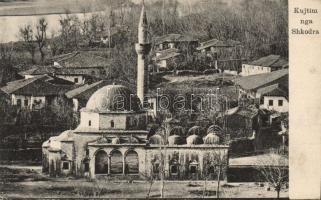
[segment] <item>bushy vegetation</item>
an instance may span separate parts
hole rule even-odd
[[[226,40],[230,39],[242,42],[244,55],[249,60],[270,54],[279,54],[283,56],[288,56],[287,4],[287,0],[281,0],[277,1],[271,0],[262,1],[246,0],[230,1],[218,0],[212,1],[204,0],[183,2],[176,0],[155,0],[145,2],[147,8],[150,34],[151,38],[171,33],[176,33],[189,35],[201,41],[212,39]],[[89,8],[82,7],[83,19],[79,19],[76,15],[71,14],[68,10],[59,18],[60,28],[56,32],[47,33],[46,28],[47,22],[42,19],[33,27],[27,24],[21,28],[20,33],[22,43],[17,43],[17,49],[30,52],[32,59],[29,58],[29,62],[40,62],[46,57],[48,58],[52,56],[77,50],[100,47],[97,43],[102,36],[106,36],[110,39],[103,47],[107,47],[105,56],[111,58],[112,66],[112,71],[116,71],[115,75],[124,78],[123,74],[129,79],[133,79],[136,71],[136,53],[134,49],[134,45],[137,41],[137,28],[140,11],[140,5],[134,4],[127,0],[109,0],[103,12],[91,13]],[[191,59],[187,58],[184,62],[193,69],[201,67],[193,63]],[[33,58],[38,53],[39,60]],[[108,47],[112,48],[109,52]]]

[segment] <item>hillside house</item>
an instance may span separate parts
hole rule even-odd
[[[169,34],[158,37],[157,36],[154,40],[154,46],[155,44],[154,50],[156,51],[158,50],[159,51],[167,49],[175,48],[185,52],[188,53],[192,54],[197,46],[198,46],[198,40],[192,37],[192,36],[177,34]]]
[[[258,89],[258,91],[257,92],[263,97],[260,104],[260,108],[266,109],[271,111],[275,111],[283,113],[284,112],[288,112],[289,108],[288,93],[288,89],[286,88],[282,88],[279,84],[275,84],[262,88]]]
[[[160,71],[163,69],[172,69],[176,67],[184,58],[183,54],[179,53],[179,50],[175,48],[169,48],[171,49],[159,50],[161,51],[156,51],[156,55],[153,58],[153,60],[155,64],[157,69],[156,71]]]
[[[235,80],[235,84],[238,86],[239,94],[239,99],[244,98],[244,97],[254,101],[258,105],[262,108],[268,109],[269,110],[273,110],[281,112],[288,112],[288,69],[283,69],[269,73],[260,74],[241,77]]]
[[[33,110],[37,110],[43,108],[47,106],[55,105],[60,97],[61,98],[64,99],[64,93],[74,87],[73,83],[60,79],[56,77],[52,77],[47,75],[38,75],[40,76],[35,76],[31,78],[19,80],[11,82],[8,82],[6,86],[2,87],[1,90],[10,96],[10,100],[11,104],[21,108]]]
[[[212,54],[218,54],[216,55],[220,58],[223,57],[227,57],[232,56],[233,52],[235,54],[240,53],[242,45],[241,42],[233,40],[229,40],[223,41],[216,39],[210,39],[212,40],[205,41],[200,43],[200,44],[197,48],[197,50],[203,53]]]
[[[48,75],[57,77],[64,80],[72,82],[76,84],[84,84],[90,82],[88,83],[101,79],[98,77],[104,76],[106,73],[103,67],[73,68],[65,68],[54,66],[35,66],[30,69],[19,73],[21,75],[26,79],[41,75]]]
[[[242,43],[238,41],[232,40],[226,40],[224,41],[216,39],[213,39],[203,42],[200,43],[200,46],[197,47],[197,51],[202,55],[206,55],[206,60],[217,69],[219,68],[222,69],[231,71],[235,71],[237,72],[241,66],[242,56],[243,52],[242,51]]]
[[[242,76],[246,76],[258,74],[267,73],[282,69],[287,68],[288,68],[288,61],[282,58],[278,55],[268,55],[270,56],[263,57],[257,60],[251,62],[247,64],[242,64],[242,70],[241,74]]]

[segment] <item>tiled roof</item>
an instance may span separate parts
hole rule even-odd
[[[280,57],[282,56],[278,55],[268,55],[270,56],[263,57],[257,60],[251,62],[250,65],[262,66],[269,67],[283,67],[288,65],[288,61]]]
[[[65,94],[67,98],[77,98],[84,99],[88,100],[92,94],[100,88],[108,84],[107,82],[103,81],[99,81],[91,84],[86,84],[80,87],[69,91]]]
[[[174,48],[169,48],[171,49],[161,50],[163,51],[159,51],[157,52],[161,54],[159,55],[154,57],[153,60],[165,60],[176,57],[177,56],[181,55],[178,51],[178,49]]]
[[[26,75],[45,75],[45,74],[49,75],[53,74],[60,75],[82,75],[91,76],[93,69],[105,70],[104,69],[103,67],[93,67],[75,68],[66,68],[62,67],[46,66],[36,66],[28,70],[20,72],[19,74],[23,76]],[[98,74],[94,74],[98,76],[100,75]]]
[[[23,76],[26,75],[36,75],[51,74],[55,72],[55,68],[54,68],[51,66],[33,66],[33,67],[27,70],[19,72],[19,74]]]
[[[288,83],[288,69],[281,69],[283,70],[279,70],[269,73],[260,74],[241,77],[235,80],[235,83],[241,87],[242,88],[246,90],[258,89],[258,88],[266,86],[277,83],[278,82],[281,84],[286,84],[287,81]]]
[[[78,52],[70,53],[53,57],[52,60],[54,62],[58,62],[61,66],[65,67],[76,68],[80,68],[87,67],[85,68],[94,67],[103,67],[110,66],[110,59],[103,57],[92,51],[80,51]]]
[[[47,96],[63,94],[67,91],[74,87],[74,85],[72,85],[54,84],[56,78],[45,75],[40,75],[42,76],[36,76],[32,78],[15,81],[7,83],[7,86],[2,87],[1,90],[8,94],[14,94],[32,96]]]
[[[93,68],[57,68],[55,72],[55,74],[62,75],[84,75],[91,76],[92,74]],[[99,67],[95,67],[95,69],[104,69],[100,67]],[[95,73],[94,75],[96,75]]]
[[[155,38],[155,44],[160,44],[166,42],[195,42],[199,41],[191,36],[178,34],[168,34],[166,35],[165,35],[158,37]]]
[[[201,44],[198,48],[197,46],[197,50],[200,50],[205,49],[209,47],[232,47],[236,46],[241,45],[241,42],[233,40],[229,40],[223,41],[216,39],[212,39],[207,41],[201,43]]]
[[[283,88],[280,88],[279,84],[276,84],[272,85],[266,87],[260,88],[257,90],[257,94],[258,93],[264,96],[271,96],[286,97],[284,98],[288,99],[288,90],[287,88],[281,89]]]

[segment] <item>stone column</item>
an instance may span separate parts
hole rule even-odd
[[[125,175],[126,164],[125,161],[125,154],[123,157],[123,175]]]
[[[109,153],[108,158],[108,167],[107,165],[108,169],[108,175],[110,175],[111,161],[111,156]]]

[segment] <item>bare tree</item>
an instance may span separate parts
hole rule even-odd
[[[284,186],[288,183],[288,159],[286,156],[277,154],[275,153],[270,153],[263,158],[258,160],[258,164],[257,169],[261,174],[264,180],[273,188],[274,188],[277,193],[278,200],[280,196],[280,192]]]
[[[37,28],[37,32],[35,36],[36,41],[38,45],[39,50],[41,55],[41,60],[43,63],[45,55],[44,48],[46,44],[47,40],[47,38],[46,31],[47,33],[48,24],[45,18],[41,17],[43,18],[40,18],[36,27]]]
[[[22,41],[24,41],[24,46],[27,51],[31,54],[32,62],[35,63],[35,57],[36,47],[34,39],[34,34],[31,25],[27,25],[23,27],[20,27],[19,30],[19,36]]]
[[[60,22],[60,36],[62,40],[62,47],[63,45],[65,51],[71,51],[77,49],[79,45],[79,42],[81,38],[81,23],[78,17],[74,15],[70,15],[70,11],[66,10],[65,13],[65,15],[60,17],[59,24]]]

